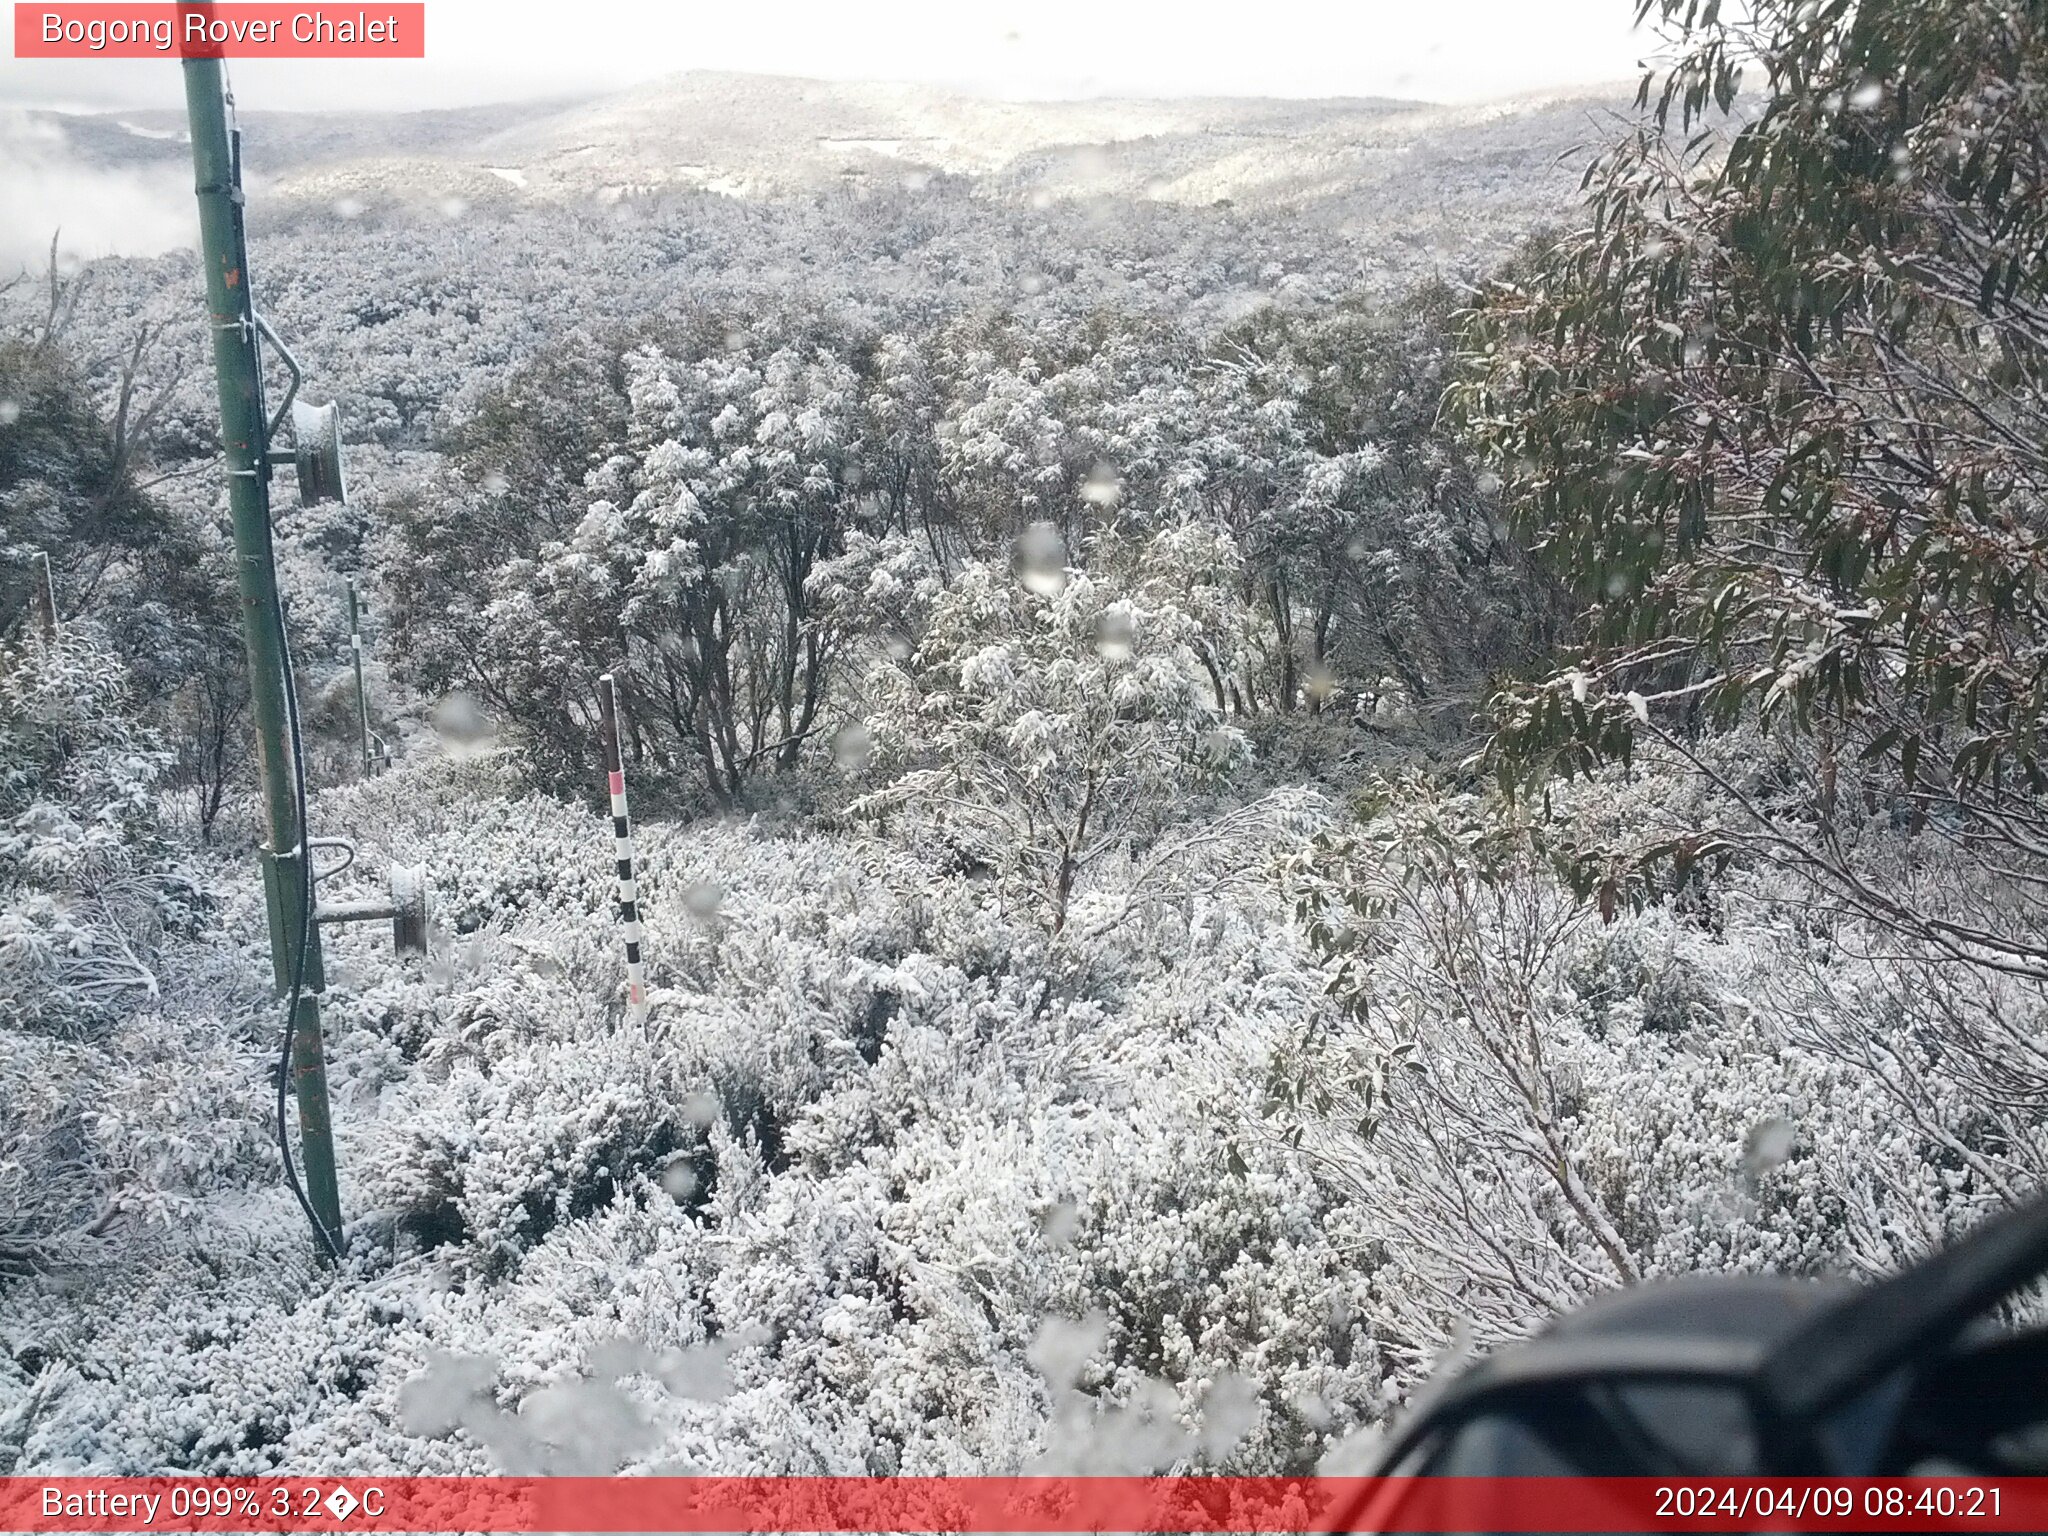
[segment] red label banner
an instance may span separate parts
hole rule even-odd
[[[14,51],[17,58],[425,58],[425,5],[419,0],[323,5],[260,3],[162,3],[20,3],[14,4]]]
[[[2048,1531],[2048,1478],[1925,1479],[1645,1478],[1579,1479],[1503,1478],[1400,1479],[1179,1477],[845,1478],[325,1478],[281,1476],[265,1479],[17,1477],[0,1479],[0,1531],[19,1532],[890,1532],[1427,1532]]]

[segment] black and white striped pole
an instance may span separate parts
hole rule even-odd
[[[645,1022],[648,1006],[637,884],[637,866],[626,795],[614,676],[607,672],[599,680],[601,727],[614,836],[619,911],[626,958],[627,982],[626,1022],[637,1025]]]

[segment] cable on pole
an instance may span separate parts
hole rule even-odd
[[[295,672],[281,599],[276,609],[284,672],[286,707],[300,842],[294,856],[298,874],[300,923],[293,948],[291,972],[276,1071],[275,1114],[277,1140],[286,1180],[329,1257],[337,1262],[344,1256],[341,1235],[329,1230],[303,1188],[291,1151],[286,1108],[287,1087],[291,1077],[298,1016],[312,939],[317,877],[306,834],[308,822],[308,801],[302,730],[296,695]]]

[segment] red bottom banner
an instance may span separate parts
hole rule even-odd
[[[1340,1531],[1433,1532],[2048,1531],[2048,1478],[1875,1479],[1016,1477],[902,1477],[346,1478],[0,1477],[0,1532],[879,1532],[1046,1533],[1115,1532],[1261,1533]]]

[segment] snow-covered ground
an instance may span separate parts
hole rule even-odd
[[[0,638],[0,1472],[700,1471],[805,1473],[1343,1469],[1445,1352],[1492,1347],[1613,1286],[1705,1269],[1872,1273],[1918,1255],[2048,1172],[2041,983],[1900,939],[1753,850],[1575,894],[1572,878],[1622,845],[1712,840],[1712,779],[1802,824],[1809,761],[1779,737],[1736,732],[1512,798],[1473,772],[1497,680],[1543,673],[1573,615],[1509,529],[1500,486],[1448,424],[1456,289],[1564,207],[1552,153],[1583,104],[1437,111],[1391,103],[978,104],[911,91],[705,77],[549,112],[277,123],[272,194],[252,198],[251,281],[321,397],[342,397],[353,502],[276,511],[280,573],[304,692],[314,829],[362,848],[335,894],[371,894],[395,862],[428,870],[438,926],[428,959],[395,958],[378,924],[331,933],[325,1015],[349,1255],[324,1269],[281,1177],[269,1119],[278,1022],[255,861],[249,742],[206,327],[189,254],[104,260],[1,292],[0,500],[5,611],[25,604],[23,551],[57,550],[64,638]],[[1843,792],[1827,826],[1863,878],[1950,919],[2036,934],[2033,902],[1914,822]],[[595,682],[623,688],[654,1006],[627,1021],[610,824],[596,792]],[[370,708],[399,762],[360,783],[344,592],[366,597]],[[164,130],[150,121],[107,149],[123,179]]]

